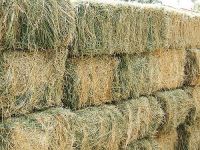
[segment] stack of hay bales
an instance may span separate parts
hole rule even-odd
[[[199,133],[195,131],[199,126],[199,89],[198,85],[200,68],[199,58],[200,38],[200,15],[198,14],[155,5],[148,5],[120,2],[105,2],[88,0],[78,1],[72,3],[68,0],[56,0],[18,1],[11,0],[0,2],[0,87],[0,115],[2,119],[0,123],[0,150],[34,150],[39,149],[50,150],[90,150],[94,149],[101,150],[121,150],[125,149],[136,150],[140,149],[155,150],[159,149],[170,150],[187,147],[192,150],[198,147],[199,137]]]
[[[74,28],[74,12],[68,0],[61,0],[57,1],[49,0],[47,2],[40,0],[36,1],[25,1],[21,0],[17,1],[14,0],[0,1],[0,118],[6,118],[15,115],[23,114],[31,112],[34,110],[42,109],[53,106],[61,106],[63,80],[63,76],[65,69],[65,63],[67,52],[66,46],[72,39],[72,35]]]

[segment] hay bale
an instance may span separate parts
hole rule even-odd
[[[129,95],[132,97],[138,97],[141,95],[147,95],[151,94],[156,91],[162,89],[167,89],[176,88],[182,85],[184,80],[184,75],[185,55],[185,51],[183,50],[159,50],[152,53],[144,54],[146,55],[132,56],[130,55],[122,57],[119,73],[119,87],[120,87],[118,92],[125,97],[127,96],[125,95]]]
[[[165,112],[165,119],[162,126],[161,127],[161,131],[164,133],[169,133],[172,129],[176,129],[178,126],[186,121],[186,119],[190,112],[194,107],[193,101],[191,97],[184,91],[180,89],[176,89],[178,90],[159,92],[155,93],[155,95],[158,99],[162,107]]]
[[[95,149],[106,149],[115,150],[119,149],[121,145],[125,146],[138,139],[151,134],[155,134],[163,118],[163,112],[155,98],[148,99],[144,97],[140,99],[131,100],[121,104],[116,105],[107,105],[99,107],[94,107],[80,110],[73,113],[67,110],[61,109],[53,109],[38,113],[28,115],[25,117],[17,118],[13,118],[0,125],[0,132],[1,134],[0,139],[3,150],[12,149],[18,150],[25,149],[50,149],[54,150],[61,149],[80,149],[84,150]]]
[[[139,140],[130,144],[129,146],[128,144],[127,150],[160,150],[156,141],[152,139],[142,139],[140,140]]]
[[[65,89],[64,90],[65,96],[63,100],[63,101],[66,106],[69,106],[73,109],[82,108],[80,107],[95,105],[99,105],[103,103],[110,102],[113,100],[114,79],[119,62],[117,58],[116,58],[105,56],[101,57],[91,57],[75,58],[71,59],[67,62],[66,73]]]
[[[17,51],[13,52],[9,51],[5,52],[1,55],[0,62],[0,117],[8,117],[12,115],[16,115],[23,114],[31,112],[36,109],[37,110],[46,108],[52,106],[61,106],[61,99],[63,91],[62,90],[63,82],[63,78],[65,67],[66,53],[64,49],[64,51],[60,50],[60,52],[22,52]]]
[[[173,150],[177,148],[178,140],[178,135],[176,130],[173,130],[168,133],[166,134],[157,134],[159,135],[155,138],[155,142],[156,141],[159,148],[159,150]]]
[[[119,109],[123,114],[126,120],[126,131],[124,139],[125,147],[131,142],[143,137],[150,136],[154,135],[159,127],[163,120],[164,115],[163,111],[157,101],[154,97],[149,97],[148,99],[145,97],[141,97],[141,98],[122,103],[118,107]]]
[[[77,26],[75,38],[74,39],[74,43],[70,52],[74,55],[88,55],[105,54],[126,53],[130,54],[151,51],[158,49],[177,49],[189,47],[200,47],[200,16],[197,14],[178,10],[158,5],[144,4],[131,3],[123,2],[115,2],[111,1],[107,2],[87,0],[83,0],[74,2],[76,14],[76,26]]]
[[[0,46],[4,48],[3,50],[12,49],[34,50],[35,49],[53,49],[62,46],[66,46],[72,38],[72,34],[74,31],[75,24],[74,23],[74,11],[69,0],[39,0],[35,1],[15,0],[9,0],[5,1],[1,1],[0,4]]]
[[[60,108],[56,109],[53,109],[43,112],[32,114],[25,117],[15,118],[10,119],[5,122],[5,123],[0,125],[0,134],[1,132],[0,141],[0,149],[3,150],[39,150],[37,149],[46,150],[50,149],[55,150],[72,150],[73,139],[70,128],[71,128],[72,124],[69,124],[73,122],[74,118],[74,114],[67,110],[59,109]]]
[[[191,49],[187,51],[187,62],[185,68],[186,75],[186,79],[185,84],[190,85],[200,85],[200,50],[198,49]]]

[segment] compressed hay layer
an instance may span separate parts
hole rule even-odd
[[[188,12],[184,12],[162,6],[150,5],[149,4],[145,5],[131,3],[119,2],[97,2],[89,0],[84,1],[79,1],[74,3],[76,12],[76,24],[77,28],[73,46],[70,52],[74,55],[88,55],[103,54],[126,53],[130,54],[156,50],[166,48],[164,49],[172,48],[176,49],[188,47],[200,47],[200,16],[197,14],[192,14]]]
[[[119,82],[118,80],[117,85],[120,88],[116,89],[116,93],[122,93],[117,95],[121,96],[124,100],[125,98],[126,100],[127,96],[135,97],[139,97],[141,95],[145,95],[152,94],[152,92],[162,89],[169,89],[176,88],[182,85],[184,80],[184,75],[185,55],[185,51],[183,50],[159,50],[148,54],[136,56],[123,56],[119,67],[119,72],[118,76]]]
[[[176,129],[179,125],[185,122],[189,114],[194,108],[194,104],[192,98],[184,91],[180,89],[176,89],[178,90],[159,92],[158,92],[154,95],[157,97],[161,104],[163,109],[165,112],[165,119],[161,128],[162,133],[168,133],[172,130]]]
[[[50,149],[54,150],[61,149],[81,149],[85,150],[96,149],[105,149],[116,150],[120,148],[121,144],[125,146],[129,144],[140,137],[155,134],[157,129],[163,118],[163,112],[155,98],[148,99],[144,97],[142,98],[128,101],[122,104],[116,106],[112,105],[95,108],[89,108],[77,111],[74,113],[61,109],[53,109],[39,113],[29,115],[24,118],[12,119],[9,120],[0,125],[0,132],[1,134],[0,139],[2,150],[8,150],[16,149],[14,150],[26,149],[24,150],[33,149]]]
[[[133,143],[132,143],[129,145],[128,146],[126,149],[128,150],[162,150],[160,149],[159,149],[158,144],[154,139],[142,139],[137,141]]]
[[[63,91],[62,90],[63,82],[63,78],[65,67],[66,53],[64,49],[64,51],[60,50],[59,52],[26,52],[17,52],[19,51],[11,52],[10,51],[2,53],[0,60],[0,117],[8,117],[12,115],[24,114],[32,111],[35,109],[42,109],[46,107],[61,105],[61,99]]]
[[[34,1],[18,0],[1,0],[0,3],[0,46],[4,48],[3,50],[10,49],[24,49],[28,50],[41,49],[53,49],[62,46],[66,46],[72,38],[72,34],[74,31],[75,24],[74,15],[74,11],[69,0],[38,0]]]
[[[65,94],[65,96],[63,100],[64,104],[71,107],[72,108],[80,108],[86,106],[94,105],[98,105],[104,103],[109,102],[113,100],[113,85],[114,79],[116,72],[117,67],[119,63],[118,59],[112,57],[105,56],[101,57],[96,57],[90,58],[92,57],[77,58],[71,59],[67,62],[66,73],[65,90],[64,88]]]
[[[185,67],[186,79],[185,83],[188,85],[200,85],[200,50],[198,49],[191,49],[187,51],[187,62]]]
[[[3,150],[39,150],[37,149],[46,150],[50,150],[48,149],[57,150],[68,150],[72,149],[72,145],[71,144],[73,140],[73,139],[70,128],[73,125],[69,124],[72,122],[71,119],[74,119],[74,114],[69,111],[60,109],[54,109],[47,111],[33,114],[25,117],[18,118],[14,118],[9,120],[8,119],[6,123],[0,125],[0,149]]]
[[[177,148],[178,140],[178,135],[176,130],[173,130],[168,133],[166,134],[160,134],[155,138],[155,142],[156,141],[159,148],[159,150],[173,150]]]

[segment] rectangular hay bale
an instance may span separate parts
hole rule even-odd
[[[70,59],[67,63],[66,70],[64,94],[64,98],[63,101],[66,106],[70,106],[73,109],[82,108],[80,107],[95,105],[99,105],[103,103],[110,102],[113,100],[113,91],[114,87],[113,85],[116,72],[119,63],[118,59],[110,56],[104,56],[100,57],[92,57],[74,58]]]
[[[131,54],[145,52],[149,51],[153,51],[157,49],[177,49],[189,47],[198,48],[200,47],[200,17],[197,13],[193,13],[181,10],[174,9],[158,5],[145,4],[141,4],[122,2],[107,2],[87,0],[74,2],[76,13],[76,34],[74,39],[74,43],[70,52],[73,55],[86,55],[107,54],[126,53]]]
[[[79,149],[84,150],[95,149],[99,150],[106,149],[115,150],[119,149],[121,145],[127,145],[136,140],[145,136],[155,134],[163,119],[163,111],[155,98],[148,99],[144,97],[140,99],[131,100],[121,104],[116,105],[107,105],[100,107],[93,107],[73,112],[60,108],[47,110],[47,111],[26,115],[25,117],[16,118],[12,118],[0,124],[0,145],[2,150],[19,150],[23,149],[27,150],[32,149],[37,149],[66,150]]]
[[[122,94],[120,96],[124,95],[125,98],[127,94],[128,95],[132,97],[138,97],[141,95],[147,95],[152,94],[152,92],[163,89],[171,89],[176,88],[182,86],[184,79],[185,52],[182,48],[181,50],[159,50],[152,53],[150,53],[142,55],[137,56],[139,55],[130,56],[132,55],[124,56],[123,55],[121,62],[119,72],[119,90],[115,92],[118,92]]]
[[[172,129],[176,129],[179,125],[185,123],[186,120],[189,115],[189,113],[193,110],[195,106],[194,105],[193,100],[184,90],[180,89],[176,89],[176,90],[160,92],[155,93],[155,98],[156,96],[162,106],[163,109],[165,113],[165,119],[160,129],[162,133],[169,133]]]
[[[62,105],[61,102],[63,81],[63,77],[65,68],[66,53],[65,49],[64,51],[60,50],[60,52],[33,52],[11,51],[7,51],[1,54],[0,63],[0,117],[9,117],[12,115],[17,115],[22,114],[29,113],[36,109],[37,110],[42,109],[53,106],[58,106]]]

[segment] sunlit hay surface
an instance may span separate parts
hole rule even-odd
[[[19,118],[11,118],[0,125],[0,134],[1,132],[0,140],[2,149],[4,150],[39,149],[50,149],[54,150],[61,149],[78,149],[85,150],[96,149],[100,150],[104,149],[115,150],[119,149],[121,146],[125,147],[132,142],[140,138],[150,135],[155,134],[157,129],[161,123],[164,114],[160,106],[154,98],[149,99],[145,98],[132,100],[116,105],[106,105],[99,107],[92,107],[73,112],[73,113],[68,110],[60,109],[51,109],[47,111],[32,114]]]
[[[52,106],[60,106],[61,102],[63,82],[63,77],[65,68],[66,52],[65,50],[61,50],[58,52],[27,52],[17,51],[13,52],[9,51],[5,52],[1,55],[0,64],[0,116],[4,118],[13,115],[23,114],[31,112],[35,109],[41,109]]]
[[[57,150],[68,150],[73,149],[73,138],[71,132],[72,132],[71,127],[74,125],[69,123],[73,123],[74,118],[74,114],[67,110],[59,109],[60,108],[56,109],[53,109],[43,112],[32,114],[25,117],[18,118],[14,118],[6,121],[6,123],[0,125],[0,131],[1,135],[0,138],[0,149],[3,150],[39,150],[37,149],[46,150],[50,150],[48,149]]]
[[[185,81],[187,85],[200,85],[200,50],[198,49],[191,49],[187,51],[187,62],[185,68],[186,77],[186,81]]]
[[[124,97],[130,96],[133,97],[138,97],[141,95],[146,95],[151,94],[151,93],[161,89],[169,89],[176,88],[182,86],[184,79],[184,74],[185,56],[186,56],[184,50],[158,50],[154,52],[141,55],[127,55],[122,57],[121,62],[119,66],[119,88],[115,90],[117,91],[115,92],[122,93],[118,95]]]
[[[156,141],[159,148],[159,150],[173,150],[177,148],[178,140],[178,135],[176,129],[173,130],[172,129],[169,133],[159,134],[159,132],[156,138],[155,136],[155,141]]]
[[[158,49],[174,49],[187,48],[194,47],[192,48],[200,47],[200,15],[195,13],[191,13],[186,11],[182,11],[158,5],[144,4],[131,3],[123,2],[116,2],[110,1],[106,2],[90,0],[82,0],[80,1],[73,2],[74,8],[76,12],[76,34],[74,39],[74,43],[70,52],[74,55],[90,55],[103,54],[126,53],[130,54],[151,51]]]
[[[129,146],[125,149],[130,150],[160,150],[158,146],[158,144],[154,139],[150,138],[145,138],[147,139],[141,139],[128,145]]]
[[[71,41],[74,30],[75,24],[74,11],[69,0],[33,0],[35,1],[29,0],[1,0],[0,3],[0,46],[4,48],[3,50],[12,49],[34,50],[37,49],[53,49],[58,47],[65,46]]]
[[[73,109],[82,108],[80,107],[95,105],[99,105],[107,102],[111,102],[113,99],[113,89],[115,88],[113,84],[116,73],[117,67],[119,63],[118,59],[110,56],[103,56],[101,57],[89,57],[77,58],[69,59],[66,64],[65,86],[64,93],[65,93],[63,101],[66,106],[70,106]]]
[[[192,109],[194,109],[194,104],[192,98],[184,91],[180,89],[176,89],[178,90],[159,92],[158,91],[155,95],[161,104],[163,109],[165,112],[165,119],[162,126],[161,127],[161,132],[164,133],[169,133],[172,129],[176,129],[180,124],[184,123],[189,114]]]

